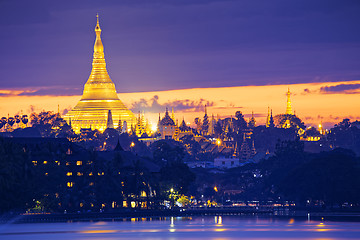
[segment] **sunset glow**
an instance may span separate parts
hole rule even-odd
[[[124,104],[135,113],[139,111],[144,111],[146,116],[152,124],[157,123],[159,111],[163,116],[166,107],[174,107],[175,117],[180,120],[184,117],[187,122],[193,123],[194,118],[198,116],[203,116],[204,104],[208,104],[208,114],[222,118],[234,115],[236,111],[242,111],[248,119],[253,111],[258,124],[264,124],[267,113],[268,106],[273,109],[274,115],[284,113],[286,109],[286,96],[287,88],[290,87],[292,106],[293,110],[306,124],[316,126],[322,122],[324,128],[329,128],[334,124],[339,122],[344,118],[349,118],[354,121],[360,119],[360,115],[356,113],[360,107],[360,100],[359,89],[351,90],[330,91],[333,89],[355,86],[360,83],[360,81],[348,81],[346,82],[335,82],[287,85],[251,86],[235,87],[213,88],[200,88],[164,91],[124,93],[117,94]],[[3,113],[7,113],[11,116],[22,112],[28,114],[33,111],[38,112],[45,110],[57,111],[60,104],[60,113],[71,109],[79,100],[81,96],[25,96],[14,95],[0,97],[0,107]],[[5,92],[10,90],[1,90]],[[15,92],[21,92],[20,89]]]

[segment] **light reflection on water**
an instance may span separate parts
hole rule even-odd
[[[205,217],[179,217],[145,218],[133,218],[120,221],[74,222],[62,223],[12,224],[0,225],[0,239],[49,239],[53,240],[64,239],[169,239],[177,240],[178,239],[204,239],[223,240],[246,239],[252,240],[273,239],[300,239],[323,240],[346,239],[360,239],[360,222],[344,222],[314,221],[306,219],[300,220],[293,218],[281,219],[269,217],[264,217],[252,216],[248,217],[230,216],[207,216]]]

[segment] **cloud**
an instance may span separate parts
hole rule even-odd
[[[70,96],[79,95],[82,93],[81,92],[80,88],[70,88],[62,86],[55,86],[51,87],[40,87],[40,88],[29,91],[25,91],[17,95],[22,96]]]
[[[267,117],[267,114],[255,113],[253,114],[254,116],[254,118],[265,117]],[[252,116],[252,114],[248,114],[244,114],[244,117],[247,118],[251,118]]]
[[[163,112],[167,106],[169,108],[174,108],[174,110],[179,111],[186,112],[195,111],[204,111],[204,107],[206,104],[209,108],[215,105],[213,101],[211,101],[204,99],[194,100],[186,99],[180,100],[168,101],[164,103],[159,103],[159,97],[158,95],[154,95],[151,99],[145,99],[143,98],[138,101],[133,102],[131,105],[130,109],[134,112],[144,111],[150,113],[156,113]]]
[[[330,86],[325,86],[320,88],[320,93],[329,94],[343,93],[348,94],[354,94],[359,93],[360,88],[360,84],[338,84],[340,85]]]
[[[309,94],[312,92],[307,88],[306,87],[303,91],[304,92],[300,94],[304,95]]]
[[[67,114],[72,108],[73,107],[69,106],[68,107],[61,110],[61,115],[63,116]]]
[[[62,86],[52,86],[50,87],[39,87],[20,89],[0,89],[0,97],[19,96],[70,96],[78,95],[82,94],[80,88],[70,88]]]
[[[6,89],[0,89],[0,97],[17,96],[23,94],[23,93],[30,94],[36,91],[37,90],[22,90]]]
[[[240,108],[244,108],[240,106],[231,105],[233,106],[224,106],[214,107],[211,109],[218,110],[225,110],[231,108],[235,109]]]

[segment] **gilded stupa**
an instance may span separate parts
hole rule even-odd
[[[99,18],[97,14],[97,23],[95,28],[96,38],[94,46],[94,49],[91,73],[84,87],[82,98],[73,109],[66,114],[64,118],[66,121],[70,122],[73,129],[76,133],[80,132],[81,128],[87,128],[96,129],[102,132],[107,128],[108,116],[110,111],[113,118],[114,128],[117,128],[119,120],[127,122],[127,126],[131,126],[135,120],[135,115],[122,103],[117,94],[114,84],[110,78],[106,68],[106,64],[104,56],[104,47],[101,40],[101,29],[99,23]]]

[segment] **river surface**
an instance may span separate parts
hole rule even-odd
[[[203,217],[185,217],[139,218],[91,222],[41,223],[36,223],[14,224],[9,223],[0,225],[0,240],[13,239],[45,239],[49,240],[76,239],[161,239],[169,239],[173,240],[182,239],[205,239],[222,240],[245,239],[257,240],[270,239],[304,239],[321,240],[344,239],[360,239],[360,222],[330,221],[325,219],[321,220],[312,220],[308,218],[284,218],[249,216],[207,216]]]

